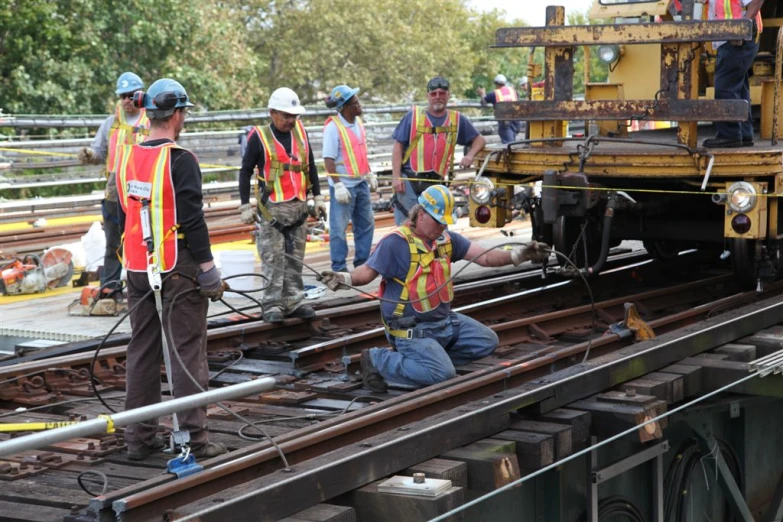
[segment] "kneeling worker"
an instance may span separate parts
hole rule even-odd
[[[494,267],[512,264],[517,265],[527,260],[542,262],[549,258],[549,249],[543,244],[532,242],[526,246],[519,246],[510,251],[492,250],[481,255],[485,248],[457,233],[447,232],[447,225],[456,223],[455,200],[448,188],[442,185],[435,185],[424,190],[411,210],[406,223],[382,239],[365,264],[348,273],[328,271],[322,272],[322,280],[332,291],[347,285],[360,286],[371,282],[380,274],[383,278],[381,286],[381,310],[387,338],[396,351],[379,348],[363,350],[361,363],[364,385],[373,391],[384,392],[387,388],[387,381],[408,385],[425,386],[441,382],[456,376],[455,365],[462,365],[491,354],[498,345],[498,338],[494,331],[468,316],[451,311],[453,288],[451,277],[451,262],[473,258],[481,266]]]

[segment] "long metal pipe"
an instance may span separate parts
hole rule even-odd
[[[275,384],[274,378],[262,378],[214,390],[191,395],[82,422],[73,425],[11,439],[0,443],[0,456],[10,455],[23,451],[45,447],[54,443],[61,442],[74,438],[85,437],[95,434],[106,432],[110,422],[116,427],[151,420],[161,416],[171,414],[217,402],[243,397],[271,389]]]

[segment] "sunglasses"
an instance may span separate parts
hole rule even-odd
[[[129,92],[131,93],[124,93],[119,95],[120,99],[131,99],[133,98],[135,93],[133,92]]]
[[[430,92],[438,89],[449,90],[450,86],[449,82],[445,78],[439,77],[435,77],[428,82],[427,86],[428,92]]]

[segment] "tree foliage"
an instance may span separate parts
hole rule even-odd
[[[476,12],[468,7],[465,0],[434,0],[425,3],[394,0],[128,0],[119,3],[100,0],[6,0],[0,4],[0,109],[10,114],[105,113],[115,104],[114,85],[119,74],[127,70],[136,72],[148,83],[167,75],[181,81],[196,104],[209,110],[263,107],[271,91],[283,85],[295,89],[304,103],[312,103],[338,83],[361,87],[365,99],[394,102],[422,99],[427,79],[437,74],[449,77],[454,95],[473,98],[477,85],[489,86],[497,72],[516,80],[525,74],[528,60],[527,49],[491,49],[496,29],[509,25],[498,11]]]

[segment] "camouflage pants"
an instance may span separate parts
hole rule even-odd
[[[302,302],[304,293],[302,273],[306,241],[306,223],[288,230],[293,246],[292,257],[285,256],[285,236],[261,216],[261,220],[261,225],[256,237],[256,246],[262,262],[262,271],[267,280],[262,301],[265,312],[277,309],[287,315],[294,311]],[[267,202],[267,207],[271,215],[284,226],[295,224],[307,210],[306,202],[298,200],[278,203]]]

